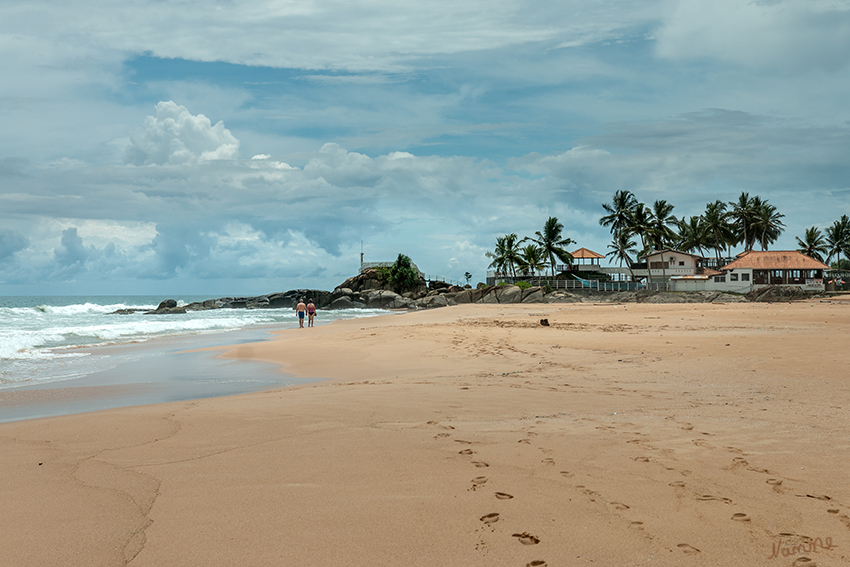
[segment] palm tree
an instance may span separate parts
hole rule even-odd
[[[798,251],[819,261],[823,262],[823,255],[828,253],[827,243],[820,229],[813,226],[805,230],[804,240],[796,236],[796,240],[798,247]]]
[[[544,225],[543,231],[535,231],[537,238],[531,240],[539,245],[545,258],[547,258],[552,271],[552,277],[555,277],[556,258],[561,261],[567,264],[572,263],[573,257],[564,247],[574,243],[570,238],[562,238],[561,234],[564,228],[563,224],[559,222],[556,217],[549,217]]]
[[[827,261],[830,264],[834,256],[837,263],[841,261],[841,254],[850,261],[850,219],[847,215],[843,215],[840,219],[834,222],[834,224],[826,229]]]
[[[709,238],[711,246],[715,248],[717,261],[719,266],[721,262],[721,252],[728,244],[734,240],[733,232],[728,223],[728,214],[726,211],[726,204],[719,200],[706,204],[706,210],[702,217],[705,231]]]
[[[519,245],[521,241],[516,233],[511,233],[497,238],[495,252],[487,252],[485,255],[493,260],[489,266],[503,273],[510,273],[512,277],[516,277],[516,267],[519,262]]]
[[[729,203],[731,207],[729,214],[729,219],[732,223],[735,234],[733,245],[744,244],[745,251],[751,251],[755,240],[752,228],[753,219],[755,211],[761,203],[761,199],[757,196],[750,200],[748,193],[742,192],[737,201]]]
[[[630,237],[630,234],[626,231],[621,231],[615,234],[612,244],[607,246],[612,251],[605,255],[618,262],[621,267],[625,261],[630,274],[630,280],[634,280],[632,269],[632,255],[636,254],[635,243]]]
[[[536,271],[542,270],[546,265],[546,257],[543,249],[535,244],[528,244],[519,249],[519,260],[518,265],[524,272],[529,274],[533,279]]]
[[[710,247],[710,241],[708,237],[702,217],[698,216],[691,216],[686,221],[683,217],[678,223],[678,233],[676,241],[676,248],[682,251],[689,252],[696,251],[701,257],[703,254],[703,250]]]
[[[765,200],[760,202],[755,210],[752,227],[754,231],[756,240],[760,243],[763,251],[768,250],[769,245],[777,240],[786,226],[781,220],[785,215],[778,213],[776,208]]]
[[[651,236],[652,244],[656,250],[661,250],[672,245],[675,240],[677,235],[671,227],[676,226],[678,222],[675,216],[671,215],[675,205],[670,204],[665,200],[656,200],[653,204],[650,214],[650,218]]]
[[[650,209],[642,203],[637,203],[630,214],[625,230],[630,234],[637,235],[641,241],[641,250],[639,257],[649,254],[652,250],[652,241],[653,227],[651,213]]]
[[[616,234],[629,226],[629,220],[633,210],[639,204],[636,198],[629,190],[618,190],[614,194],[611,204],[603,204],[602,207],[608,214],[599,219],[599,223],[603,226],[610,227],[611,234]]]

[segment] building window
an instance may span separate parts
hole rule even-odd
[[[714,278],[714,282],[717,283],[724,283],[725,281],[725,276],[715,276]]]
[[[741,281],[749,281],[750,279],[750,274],[748,273],[742,273],[741,276]]]
[[[731,275],[730,273],[730,281],[738,281],[739,277],[740,276],[736,273],[732,273]]]
[[[683,261],[681,261],[677,264],[680,266],[684,266],[685,264],[685,262]]]

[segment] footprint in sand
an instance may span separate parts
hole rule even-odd
[[[446,433],[440,433],[436,435],[435,434],[434,439],[436,439],[448,437],[452,434]]]
[[[827,513],[834,514],[840,513],[838,512],[841,510],[837,509],[829,509],[828,508]]]
[[[527,563],[526,567],[547,567],[547,565],[546,561],[540,560],[535,560],[528,563]]]
[[[792,567],[815,567],[815,562],[811,558],[805,557],[799,557],[792,563]]]
[[[700,552],[700,550],[690,545],[685,543],[682,543],[677,545],[677,547],[687,554],[695,554]]]
[[[811,498],[826,501],[830,501],[832,497],[825,495],[816,495],[806,494],[805,496],[809,498]],[[801,495],[796,495],[799,496],[803,496]]]
[[[468,490],[476,491],[479,487],[487,482],[487,477],[479,476],[481,477],[477,477],[473,478],[471,482],[472,484],[471,488]]]
[[[489,464],[485,462],[477,461],[472,462],[472,464],[479,468],[484,468],[489,467]]]
[[[472,442],[464,440],[455,439],[454,441],[458,443],[465,444],[472,444]]]
[[[575,476],[574,473],[572,473],[568,471],[560,471],[560,474],[566,478],[571,478]]]
[[[520,443],[530,444],[531,442],[531,440],[529,439],[521,439],[517,442]]]
[[[694,428],[693,424],[687,423],[680,428],[687,431],[693,430]]]
[[[676,481],[669,483],[669,486],[673,487],[682,488],[686,486],[686,483],[683,481]]]
[[[514,497],[513,496],[507,493],[500,492],[496,492],[495,495],[498,499],[503,500],[511,499]]]
[[[630,527],[636,529],[643,529],[643,522],[641,521],[633,521],[630,523]]]
[[[637,462],[648,462],[651,460],[647,457],[636,457],[633,459]]]
[[[499,514],[497,513],[492,513],[484,516],[479,519],[483,522],[483,523],[488,525],[497,522],[499,519]]]
[[[631,508],[627,505],[622,503],[616,502],[612,502],[610,503],[615,509],[620,510],[626,510]]]
[[[525,545],[535,545],[540,542],[539,538],[527,532],[524,532],[520,534],[512,534],[512,537],[518,538],[521,543]]]
[[[766,483],[773,486],[781,486],[783,482],[782,480],[778,479],[771,478],[766,480]]]
[[[731,519],[735,521],[745,522],[749,522],[751,520],[750,519],[747,514],[741,513],[734,513]]]
[[[697,496],[697,500],[702,501],[720,501],[727,504],[731,504],[732,500],[728,498],[715,496],[709,494],[705,495]]]
[[[470,455],[475,454],[473,453],[475,452],[470,449],[465,449],[460,451],[459,450],[459,454],[464,455]]]
[[[543,464],[550,465],[554,465],[555,463],[554,459],[550,458],[546,458],[541,461]]]

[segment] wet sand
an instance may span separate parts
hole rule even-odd
[[[850,401],[850,304],[814,301],[793,304],[677,305],[471,305],[280,332],[274,340],[224,349],[227,357],[277,363],[288,375],[331,380],[260,393],[114,410],[0,425],[1,515],[0,563],[7,565],[511,565],[844,565],[850,563],[850,447],[847,436]]]

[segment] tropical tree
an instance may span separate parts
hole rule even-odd
[[[676,239],[676,233],[672,227],[677,226],[678,221],[672,214],[674,207],[665,200],[656,200],[651,208],[649,221],[650,229],[650,237],[653,247],[657,250],[661,250],[672,245]]]
[[[389,279],[395,291],[399,293],[413,289],[419,281],[419,275],[414,267],[410,258],[403,254],[399,254],[396,260],[389,270]]]
[[[536,239],[531,239],[539,246],[545,258],[548,259],[552,272],[552,277],[555,277],[556,259],[566,264],[572,263],[573,257],[564,247],[575,243],[571,238],[562,238],[562,234],[564,227],[556,217],[549,217],[545,223],[542,231],[535,231]]]
[[[726,208],[726,203],[718,200],[712,203],[707,203],[705,212],[702,216],[702,220],[705,232],[709,239],[710,245],[716,250],[716,258],[719,266],[721,259],[721,251],[734,241],[734,234],[728,222],[729,217]]]
[[[703,250],[710,247],[710,240],[707,234],[702,217],[698,216],[692,216],[687,219],[683,218],[678,221],[678,233],[675,242],[676,248],[682,251],[689,252],[696,251],[701,257],[703,254]]]
[[[785,215],[778,213],[776,207],[770,204],[765,200],[763,201],[759,199],[754,212],[752,228],[755,234],[755,237],[761,246],[763,251],[768,250],[769,245],[777,240],[786,226],[781,220]]]
[[[630,234],[639,236],[641,243],[641,249],[639,256],[640,258],[652,252],[652,244],[654,227],[653,227],[651,210],[642,203],[637,203],[632,210],[625,230]]]
[[[485,255],[493,260],[490,265],[499,272],[504,273],[510,273],[514,278],[516,275],[516,267],[519,263],[519,246],[521,241],[516,233],[511,233],[497,238],[496,245],[494,252],[487,252]]]
[[[734,230],[734,245],[743,244],[746,252],[752,250],[755,240],[755,235],[752,227],[756,209],[760,204],[762,200],[758,197],[750,198],[747,192],[742,192],[737,201],[728,203],[731,207],[728,214]]]
[[[833,256],[838,264],[841,262],[842,253],[849,262],[850,260],[850,219],[847,215],[843,215],[840,219],[834,222],[834,224],[826,229],[827,262],[832,263]]]
[[[634,280],[632,269],[632,256],[636,254],[635,243],[631,238],[631,235],[626,231],[621,231],[614,235],[614,240],[608,247],[611,251],[606,256],[618,262],[621,267],[625,263],[629,271],[630,279]]]
[[[828,253],[827,243],[820,229],[814,226],[806,229],[804,238],[796,237],[796,241],[798,246],[798,251],[819,261],[823,262],[823,256]]]
[[[536,272],[541,271],[546,265],[546,258],[544,250],[539,246],[535,244],[528,244],[520,248],[519,253],[519,266],[524,273],[528,273],[533,278]]]
[[[616,234],[629,226],[630,222],[630,218],[634,209],[639,204],[636,198],[629,190],[619,190],[615,192],[611,203],[601,205],[607,214],[599,219],[599,223],[603,226],[610,227],[611,234]]]

